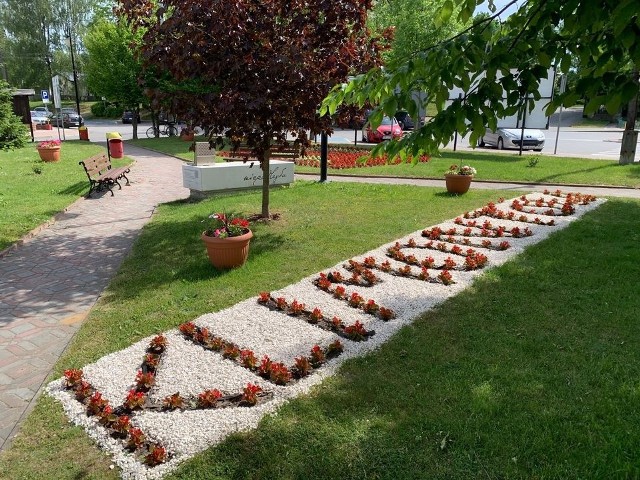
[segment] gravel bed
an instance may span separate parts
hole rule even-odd
[[[455,284],[447,286],[389,274],[374,269],[381,282],[371,287],[343,285],[348,294],[356,291],[366,299],[373,299],[380,305],[394,310],[396,318],[386,322],[353,308],[312,284],[319,272],[271,294],[304,303],[307,309],[320,308],[325,317],[339,316],[347,326],[357,320],[376,333],[366,341],[356,342],[342,339],[344,354],[331,360],[307,377],[286,386],[276,386],[237,364],[186,339],[176,330],[165,332],[169,344],[156,373],[156,385],[150,392],[150,397],[159,398],[178,392],[184,396],[197,394],[207,389],[216,388],[226,393],[239,393],[248,382],[259,385],[273,396],[253,407],[238,406],[220,409],[163,412],[145,411],[132,416],[132,424],[142,429],[147,437],[162,444],[169,454],[169,461],[152,469],[141,463],[140,459],[124,449],[122,441],[111,438],[95,418],[86,416],[86,408],[63,388],[63,379],[54,380],[46,388],[47,393],[61,402],[70,421],[83,427],[91,438],[111,454],[125,479],[159,479],[174,469],[184,460],[221,441],[230,433],[255,428],[264,415],[275,412],[284,402],[305,392],[335,372],[339,365],[347,359],[365,354],[388,340],[399,328],[412,322],[417,316],[469,286],[475,277],[483,273],[483,269],[474,271],[452,271]],[[252,349],[259,360],[263,355],[292,366],[295,356],[307,355],[314,344],[324,347],[339,337],[299,319],[259,305],[255,296],[220,312],[203,315],[193,321],[199,326],[207,327],[212,333],[236,344],[242,349]],[[110,354],[83,368],[84,377],[116,407],[132,388],[151,336],[123,350]],[[511,246],[508,250],[498,251],[475,246],[469,247],[487,256],[489,260],[486,269],[503,263],[519,253],[528,246],[539,242],[603,202],[599,200],[585,206],[576,206],[576,213],[568,217],[523,214],[530,218],[555,219],[555,227],[482,217],[475,219],[480,226],[486,219],[496,226],[530,228],[534,235],[520,238],[491,238],[492,242],[507,240]],[[389,260],[393,266],[400,267],[405,265],[386,256],[387,248],[394,245],[394,241],[353,258],[359,261],[371,255],[379,262]],[[404,253],[413,253],[419,260],[431,256],[438,262],[449,256],[462,263],[463,257],[428,249],[412,248]],[[403,245],[412,237],[420,246],[429,241],[420,230],[397,240]],[[344,269],[346,259],[323,273],[340,270],[347,279],[351,274]],[[444,229],[465,229],[452,220],[437,225]],[[527,196],[532,199],[554,197],[535,193]],[[509,210],[509,200],[497,205],[501,210]],[[438,270],[429,270],[432,276],[438,275]],[[421,268],[413,266],[412,270],[418,274]]]

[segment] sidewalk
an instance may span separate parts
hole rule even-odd
[[[22,420],[29,413],[48,374],[119,267],[142,228],[150,219],[158,204],[187,197],[189,192],[181,186],[181,161],[173,157],[153,152],[126,144],[125,153],[136,161],[129,176],[132,185],[115,191],[115,197],[107,194],[77,201],[52,224],[0,259],[0,451],[8,447]],[[640,190],[611,188],[552,186],[482,182],[474,181],[473,187],[499,189],[507,191],[536,191],[560,189],[592,194],[640,198]],[[444,180],[350,177],[331,175],[330,181],[362,182],[444,187]],[[318,180],[318,175],[296,175],[297,179]]]
[[[51,225],[41,230],[32,238],[0,259],[0,450],[8,447],[21,421],[29,412],[46,377],[127,254],[142,228],[150,219],[158,204],[188,197],[189,191],[181,186],[181,160],[127,145],[124,152],[136,161],[129,176],[132,184],[115,191],[113,198],[108,192],[77,201]]]

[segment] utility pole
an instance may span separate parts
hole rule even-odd
[[[77,113],[80,114],[80,106],[78,88],[78,81],[77,72],[76,68],[74,55],[72,34],[71,25],[69,25],[68,30],[69,35],[68,35],[70,50],[72,66],[73,80],[74,84]]]

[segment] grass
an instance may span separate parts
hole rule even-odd
[[[184,465],[172,479],[262,479],[267,478],[352,479],[587,478],[638,478],[640,472],[637,446],[640,441],[638,365],[640,298],[618,281],[640,275],[640,255],[634,246],[640,238],[636,226],[640,218],[640,204],[636,201],[611,201],[604,207],[476,282],[473,287],[405,328],[375,354],[347,363],[338,375],[315,390],[313,394],[286,405],[276,416],[265,419],[258,430],[239,434]],[[601,269],[604,265],[612,275],[603,277]]]
[[[583,117],[577,122],[572,125],[572,127],[577,128],[581,128],[587,127],[591,128],[604,127],[613,122],[607,119],[603,119],[587,118]]]
[[[471,165],[478,170],[475,179],[511,182],[525,182],[549,184],[613,185],[617,186],[640,187],[640,164],[620,165],[615,161],[564,157],[554,157],[542,155],[526,155],[521,157],[516,154],[460,151],[442,151],[440,156],[432,158],[428,163],[378,166],[374,167],[338,170],[330,170],[330,174],[354,175],[389,176],[416,178],[442,178],[444,173],[452,163]],[[296,167],[296,173],[319,173],[319,168],[303,167]],[[537,160],[536,166],[531,166],[532,160]]]
[[[640,188],[640,163],[629,165],[619,165],[617,161],[568,157],[559,157],[535,154],[520,156],[516,153],[473,152],[467,151],[442,151],[439,157],[432,158],[430,162],[413,165],[391,165],[362,168],[334,170],[330,169],[328,174],[381,176],[442,179],[444,173],[452,163],[469,164],[477,169],[476,180],[554,184],[604,185]],[[193,153],[188,151],[189,144],[177,138],[162,138],[158,139],[139,139],[132,144],[170,154],[188,161],[193,161]],[[319,168],[296,166],[295,173],[319,173]]]
[[[171,479],[290,479],[537,478],[634,478],[640,475],[636,446],[640,443],[639,373],[640,326],[636,320],[640,298],[620,280],[640,275],[639,233],[640,201],[613,200],[505,265],[490,271],[465,292],[419,318],[371,355],[345,363],[340,372],[307,395],[289,403],[274,417],[265,418],[257,430],[234,436],[189,461]],[[197,239],[200,219],[215,209],[249,214],[259,210],[260,194],[255,192],[221,196],[198,203],[178,202],[162,206],[157,217],[146,228],[111,285],[55,368],[54,377],[69,367],[80,367],[139,339],[266,290],[274,290],[348,257],[501,196],[499,192],[472,191],[460,198],[425,187],[303,183],[271,192],[273,210],[282,213],[281,221],[255,226],[249,262],[243,268],[221,274],[212,270]],[[0,469],[6,479],[41,478],[118,478],[106,456],[95,448],[81,429],[69,426],[58,404],[42,396],[13,446],[0,460]]]
[[[0,251],[18,240],[28,232],[45,222],[80,197],[88,192],[88,180],[84,171],[78,162],[105,150],[101,147],[86,142],[74,141],[65,141],[61,151],[61,161],[56,163],[48,163],[41,161],[34,145],[30,145],[22,149],[11,151],[0,151]],[[124,164],[124,161],[114,161],[114,165]]]
[[[188,150],[192,142],[186,142],[177,137],[146,138],[146,131],[149,127],[145,125],[143,129],[139,124],[138,129],[138,135],[140,138],[136,140],[129,140],[126,142],[134,145],[175,156],[191,163],[194,159],[194,153]],[[207,141],[206,137],[198,137],[195,141]]]
[[[220,310],[265,290],[275,290],[338,262],[398,237],[499,197],[499,192],[475,191],[461,197],[451,197],[438,190],[405,186],[395,187],[348,184],[322,184],[299,182],[292,187],[272,190],[272,210],[282,214],[282,219],[269,225],[255,225],[249,261],[243,268],[225,273],[216,272],[208,263],[205,250],[198,237],[202,229],[201,221],[214,210],[250,214],[260,211],[261,193],[257,191],[224,196],[197,203],[178,202],[161,206],[158,215],[143,231],[133,250],[56,367],[53,375],[58,377],[65,368],[84,366],[110,352],[119,350],[148,335],[168,329],[207,312]],[[60,406],[44,395],[23,426],[21,436],[0,462],[0,469],[8,479],[39,478],[116,478],[117,472],[109,471],[110,459],[94,447],[82,429],[69,426]]]
[[[91,106],[97,102],[80,102],[80,113],[85,119],[92,118],[91,110]],[[36,107],[45,106],[50,110],[48,111],[54,112],[55,110],[52,99],[48,104],[44,104],[40,99],[30,100],[30,107],[32,111]],[[77,110],[75,100],[66,100],[61,102],[61,108],[72,108],[75,110]]]

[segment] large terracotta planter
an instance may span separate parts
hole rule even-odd
[[[467,175],[445,174],[446,186],[448,193],[460,194],[464,194],[469,190],[473,175]]]
[[[208,236],[203,233],[201,237],[205,245],[209,259],[213,266],[219,269],[227,269],[239,267],[245,263],[248,257],[250,240],[254,234],[249,230],[246,234],[234,237],[221,238]]]
[[[58,147],[37,148],[39,154],[41,159],[46,162],[58,162],[60,159],[60,154],[61,146],[56,146]]]

